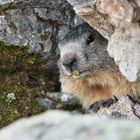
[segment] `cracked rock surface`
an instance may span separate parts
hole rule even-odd
[[[48,1],[42,0],[0,0],[0,40],[2,40],[9,44],[20,45],[26,45],[30,46],[30,52],[34,52],[34,51],[43,53],[46,57],[47,56],[52,54],[52,52],[55,53],[58,41],[64,37],[67,32],[68,32],[70,27],[74,27],[77,23],[75,21],[80,22],[79,17],[76,16],[72,8],[68,3],[67,1],[63,0],[56,1],[54,0],[46,0]]]

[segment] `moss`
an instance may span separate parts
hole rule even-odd
[[[42,33],[40,36],[40,37],[42,41],[46,41],[48,39],[48,35],[46,33]]]
[[[41,112],[45,110],[44,108],[39,105],[36,101],[36,97],[43,97],[43,95],[41,94],[44,89],[44,83],[42,71],[42,67],[45,63],[45,61],[40,54],[36,53],[29,54],[27,52],[29,48],[26,46],[20,46],[6,45],[2,42],[0,42],[0,123],[0,127],[4,126],[22,117],[27,117]],[[7,97],[10,93],[14,93],[15,97],[15,99],[8,99],[8,97]]]
[[[17,29],[16,25],[12,22],[10,22],[9,27],[13,29],[17,30]]]

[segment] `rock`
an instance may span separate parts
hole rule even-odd
[[[47,98],[37,98],[36,100],[40,105],[45,107],[47,109],[45,110],[51,109],[55,109],[58,103],[51,100]]]
[[[82,106],[79,100],[79,99],[72,95],[66,93],[58,92],[47,92],[47,95],[44,96],[47,98],[36,98],[36,100],[39,104],[40,105],[44,107],[48,110],[49,109],[58,109],[70,111],[78,112],[82,113],[80,112],[85,113],[86,111],[86,110],[82,108]]]
[[[41,53],[46,57],[50,56],[54,52],[59,56],[59,52],[57,46],[58,41],[63,38],[70,28],[75,26],[83,22],[79,17],[75,16],[74,12],[68,3],[64,0],[55,1],[50,0],[46,1],[44,0],[40,1],[36,0],[25,1],[21,0],[16,1],[14,0],[0,0],[0,39],[3,40],[9,44],[22,45],[30,45],[30,52],[36,51]],[[139,44],[140,38],[139,40],[140,29],[139,25],[140,17],[140,4],[138,0],[134,1],[130,1],[126,0],[122,1],[118,0],[100,0],[96,1],[88,0],[67,0],[73,7],[73,8],[77,14],[105,37],[109,40],[108,51],[115,60],[119,67],[121,72],[126,76],[129,81],[136,81],[140,80],[140,75]],[[128,34],[132,37],[127,38]],[[135,55],[135,58],[131,57]]]
[[[52,8],[54,9],[50,8],[34,8],[34,10],[38,17],[39,16],[41,19],[46,20],[50,20],[54,21],[56,25],[59,24],[70,24],[72,20],[71,14],[72,14],[70,10],[68,10],[68,7],[63,7],[63,9],[58,9],[55,7]],[[64,11],[66,12],[63,12]]]
[[[0,0],[0,5],[2,5],[14,2],[16,0]]]
[[[134,12],[133,6],[126,0],[122,1],[116,0],[118,1],[113,0],[111,1],[112,0],[107,1],[103,0],[101,0],[97,3],[96,4],[98,12],[99,10],[102,14],[106,14],[108,15],[110,19],[112,24],[118,26],[119,26],[120,22],[122,24],[127,22],[131,22],[133,18]]]
[[[61,25],[63,26],[59,26],[58,39],[61,40],[65,37],[65,36],[70,30],[70,28],[66,25]]]
[[[127,96],[123,96],[114,104],[113,104],[108,108],[101,108],[97,113],[96,115],[96,113],[92,113],[92,112],[91,110],[91,114],[97,116],[105,118],[109,118],[114,119],[112,118],[119,119],[135,120],[139,120],[140,118],[140,114],[138,113],[140,108],[140,105],[136,103],[135,103]]]
[[[79,99],[70,94],[59,92],[49,93],[48,91],[47,96],[48,98],[54,100],[52,101],[58,102],[62,104],[71,105],[72,106],[81,104],[80,103],[80,101],[78,100]]]
[[[116,30],[110,39],[108,45],[108,50],[109,54],[113,57],[115,61],[118,65],[122,73],[126,76],[129,81],[136,81],[140,80],[140,37],[139,39],[140,33],[140,29],[138,25],[132,25],[123,28],[119,30]]]
[[[86,1],[88,0],[79,1],[81,0],[67,0],[73,7],[73,8],[75,11],[77,15],[78,15],[88,23],[95,29],[100,33],[106,38],[108,38],[112,35],[114,31],[113,27],[109,22],[106,16],[105,15],[103,16],[97,11],[94,5],[94,2],[91,0]]]
[[[119,67],[120,70],[127,79],[132,82],[140,80],[140,37],[139,39],[140,33],[140,5],[139,1],[130,1],[126,0],[122,1],[118,0],[107,0],[109,1],[103,0],[94,1],[90,0],[67,0],[73,7],[73,8],[78,15],[87,22],[95,29],[100,33],[106,38],[108,39],[108,51],[111,56],[112,56]]]
[[[36,0],[32,0],[28,1],[20,0],[17,1],[13,0],[1,0],[0,3],[0,35],[0,39],[4,41],[9,44],[18,45],[26,45],[30,46],[30,48],[29,52],[39,52],[43,54],[45,53],[47,58],[57,47],[58,39],[60,34],[58,34],[61,25],[61,29],[67,26],[67,28],[75,26],[74,22],[75,14],[74,12],[68,3],[64,0],[54,1],[56,0],[47,0],[49,1],[41,0],[43,1]],[[53,44],[51,43],[50,42],[53,42]],[[48,44],[49,41],[49,45]]]
[[[105,139],[110,140],[114,139],[119,140],[125,140],[123,139],[131,140],[133,139],[138,140],[140,137],[140,122],[135,121],[117,120],[108,120],[104,119],[94,118],[90,115],[85,115],[85,116],[78,114],[72,114],[67,112],[57,111],[49,111],[45,113],[28,119],[23,119],[16,122],[11,125],[0,130],[0,139],[3,140],[56,140],[85,140],[98,139],[103,140]]]

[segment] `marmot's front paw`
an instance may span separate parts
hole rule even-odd
[[[90,105],[89,109],[93,111],[93,112],[97,112],[100,108],[101,107],[110,107],[112,104],[117,102],[118,100],[114,95],[114,99],[110,99],[97,101]]]

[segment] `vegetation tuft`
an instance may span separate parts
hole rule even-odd
[[[42,67],[45,63],[45,61],[39,53],[35,53],[29,54],[28,51],[28,46],[20,46],[6,45],[5,43],[1,42],[0,43],[0,127],[2,127],[10,123],[19,118],[26,117],[39,113],[44,111],[45,109],[36,102],[36,97],[41,97],[43,96],[42,92],[44,89],[44,81],[42,73]]]

